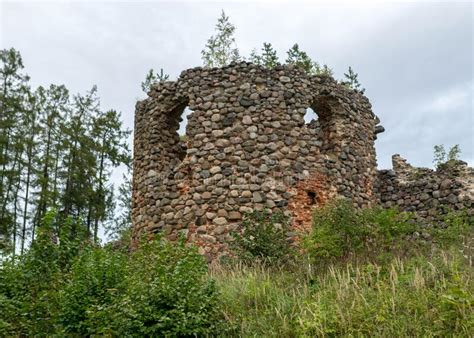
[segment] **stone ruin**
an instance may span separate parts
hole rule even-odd
[[[149,97],[137,103],[135,119],[133,196],[132,205],[133,237],[162,232],[173,241],[181,233],[200,247],[200,252],[213,258],[225,252],[232,232],[238,231],[244,214],[253,210],[280,209],[290,216],[295,230],[311,227],[312,210],[332,199],[344,197],[351,200],[359,208],[380,204],[388,207],[396,206],[430,215],[443,204],[456,208],[473,207],[473,170],[460,163],[459,170],[446,173],[413,168],[398,157],[394,157],[394,171],[377,171],[374,142],[378,133],[383,131],[366,97],[326,76],[310,76],[297,68],[287,65],[269,69],[244,62],[211,69],[198,67],[184,71],[177,80],[155,84],[148,93]],[[190,110],[184,138],[177,133],[186,107]],[[310,107],[318,117],[307,123],[305,116]],[[470,178],[461,180],[458,176]]]

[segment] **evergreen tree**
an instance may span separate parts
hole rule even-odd
[[[255,49],[252,52],[250,56],[250,61],[255,64],[264,66],[266,68],[272,69],[278,65],[280,64],[278,56],[276,51],[271,44],[272,43],[268,43],[264,42],[263,45],[262,50],[262,54],[258,55]]]
[[[232,62],[240,60],[239,52],[235,45],[235,40],[234,35],[236,27],[229,22],[229,17],[225,15],[225,11],[222,11],[215,28],[216,31],[216,35],[209,38],[205,47],[201,53],[204,66],[209,67],[222,67]]]
[[[97,172],[95,164],[94,144],[90,134],[92,123],[92,116],[99,113],[99,99],[97,95],[97,87],[93,86],[91,90],[84,95],[77,94],[73,98],[72,108],[67,117],[66,122],[63,126],[63,131],[65,135],[65,156],[62,164],[64,168],[64,191],[62,195],[62,208],[61,213],[63,217],[71,216],[81,218],[86,221],[88,233],[91,234],[92,214],[93,207],[90,203],[91,199],[91,194],[94,192],[93,185]]]
[[[146,76],[144,81],[141,83],[141,87],[143,92],[148,93],[154,83],[161,82],[163,82],[169,79],[169,75],[164,73],[163,68],[161,68],[159,73],[155,73],[153,69],[150,69]]]
[[[0,92],[0,251],[7,254],[24,253],[30,242],[34,243],[39,227],[49,210],[60,210],[57,214],[58,224],[66,224],[70,218],[84,229],[73,228],[70,233],[73,237],[83,232],[98,242],[99,227],[105,226],[112,221],[114,212],[113,189],[110,179],[112,169],[123,164],[130,165],[130,157],[126,142],[130,132],[123,129],[120,114],[113,110],[103,112],[100,108],[96,86],[84,95],[78,94],[71,98],[65,86],[51,85],[46,88],[41,86],[32,92],[28,84],[29,78],[22,73],[23,65],[20,54],[13,49],[0,51],[0,78],[2,85]],[[160,82],[169,77],[162,72],[153,76]]]
[[[294,65],[299,68],[303,70],[308,74],[313,75],[317,75],[332,76],[333,74],[332,70],[326,65],[320,66],[320,64],[311,60],[311,59],[306,52],[301,50],[298,44],[294,44],[292,48],[287,51],[287,56],[286,63]]]
[[[20,187],[18,183],[21,177],[21,173],[23,166],[24,138],[23,129],[23,117],[25,109],[24,102],[29,93],[28,81],[29,77],[22,72],[24,67],[20,53],[13,48],[0,50],[0,81],[1,85],[0,92],[0,251],[12,251],[12,235],[15,242],[16,238],[16,220]]]
[[[314,65],[313,62],[306,52],[300,50],[299,45],[296,43],[287,52],[287,56],[286,63],[294,65],[299,68],[300,68],[306,72],[306,73],[311,74],[313,70]]]
[[[37,161],[38,171],[35,183],[38,187],[37,207],[32,230],[34,234],[35,228],[44,216],[48,208],[56,207],[58,196],[58,178],[57,171],[64,144],[62,125],[66,116],[71,109],[69,101],[70,97],[69,92],[65,86],[50,85],[48,90],[40,86],[36,92],[36,98],[39,111],[39,148],[40,152]]]
[[[99,223],[106,221],[107,217],[112,215],[107,211],[113,211],[109,206],[113,205],[110,200],[113,198],[113,186],[106,183],[110,180],[111,173],[109,167],[116,167],[122,164],[129,165],[131,160],[126,139],[130,135],[130,131],[122,129],[121,115],[114,110],[110,110],[104,113],[101,112],[96,116],[92,118],[92,136],[94,143],[95,156],[97,162],[96,167],[97,167],[93,190],[92,200],[93,210],[91,210],[94,219],[93,226],[93,238],[96,243],[98,239],[98,233]]]
[[[459,160],[459,155],[461,152],[460,146],[457,144],[453,146],[446,152],[445,148],[443,144],[439,145],[435,145],[434,148],[434,155],[433,164],[434,162],[436,168],[439,168],[453,161]]]
[[[365,89],[361,88],[360,90],[361,86],[358,80],[358,74],[354,72],[350,65],[348,69],[348,73],[344,73],[344,75],[347,80],[345,83],[349,88],[357,90],[363,93],[365,92]]]
[[[108,227],[106,227],[107,234],[114,239],[123,239],[131,228],[132,224],[131,216],[132,196],[132,178],[131,167],[129,166],[126,174],[123,174],[122,182],[118,190],[118,196],[116,197],[118,204],[118,211],[114,217],[114,221],[110,223]]]

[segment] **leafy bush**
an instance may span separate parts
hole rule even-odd
[[[215,331],[219,320],[219,306],[217,289],[213,281],[207,277],[207,266],[203,257],[199,255],[195,247],[186,246],[184,240],[174,243],[158,239],[152,242],[145,243],[135,252],[130,257],[126,273],[126,291],[124,296],[118,304],[117,309],[122,314],[118,318],[119,335],[162,336],[205,336]]]
[[[267,210],[261,211],[254,211],[245,215],[242,225],[242,232],[234,234],[234,239],[233,248],[237,255],[242,261],[247,262],[262,261],[268,263],[283,263],[289,259],[293,253],[292,247],[288,240],[288,233],[290,230],[290,222],[289,217],[285,216],[282,211],[275,211],[271,213]]]
[[[204,336],[213,334],[217,329],[220,319],[218,295],[214,282],[207,277],[207,266],[203,258],[194,247],[186,246],[183,240],[178,243],[170,243],[159,238],[143,245],[131,254],[114,249],[110,246],[105,248],[70,239],[68,235],[75,226],[70,222],[62,226],[63,233],[56,234],[53,229],[55,214],[50,212],[39,230],[37,239],[28,252],[17,259],[3,262],[0,266],[0,336],[26,336],[65,335],[84,336],[97,335],[120,336]]]
[[[124,283],[126,274],[126,256],[110,249],[90,247],[78,256],[73,265],[64,287],[61,291],[59,323],[65,332],[77,334],[83,336],[94,334],[107,334],[114,333],[114,327],[109,325],[113,323],[108,317],[112,312],[114,304],[123,293],[125,289]]]
[[[338,200],[316,210],[313,216],[313,224],[312,231],[304,240],[304,246],[311,258],[316,262],[325,262],[337,259],[346,259],[356,254],[366,254],[374,255],[386,251],[404,249],[405,237],[413,233],[416,227],[412,215],[405,213],[400,213],[393,209],[384,209],[377,207],[371,209],[357,210],[347,200]]]
[[[2,316],[0,323],[0,335],[43,335],[54,332],[57,328],[57,319],[59,308],[59,291],[62,286],[62,279],[69,267],[75,255],[79,253],[81,247],[84,243],[83,238],[77,230],[81,227],[69,218],[61,225],[57,225],[57,215],[56,211],[50,211],[45,216],[38,228],[38,236],[28,252],[24,255],[2,263],[0,267],[0,312]],[[70,236],[75,233],[74,237]]]

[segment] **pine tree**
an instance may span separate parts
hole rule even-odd
[[[209,38],[205,47],[201,53],[204,66],[209,67],[221,67],[233,62],[240,60],[239,52],[235,45],[235,40],[234,35],[236,27],[229,22],[229,17],[225,15],[225,11],[222,11],[215,28],[216,34]]]
[[[155,73],[153,69],[150,69],[146,76],[144,81],[141,83],[141,87],[143,92],[148,93],[154,83],[161,82],[163,82],[169,79],[169,75],[164,73],[163,68],[161,68],[159,73]]]
[[[63,144],[61,125],[70,108],[69,103],[69,92],[65,86],[50,85],[47,90],[40,86],[36,92],[37,104],[39,111],[39,119],[40,133],[39,131],[40,152],[37,161],[39,169],[35,182],[39,189],[37,193],[37,208],[32,231],[34,232],[35,228],[41,221],[48,209],[54,206],[53,202],[57,197],[58,192],[53,188],[57,179],[54,174]]]
[[[61,178],[64,180],[64,190],[61,196],[61,207],[60,214],[64,219],[70,216],[77,218],[82,218],[86,223],[88,233],[91,234],[92,218],[93,205],[90,204],[91,200],[91,195],[94,191],[93,187],[94,179],[97,173],[95,162],[94,144],[90,134],[92,123],[92,117],[99,113],[99,99],[97,95],[97,87],[93,86],[91,90],[84,95],[77,94],[73,98],[72,107],[62,127],[65,138],[64,146],[65,148],[65,154],[62,162],[63,170]]]
[[[348,73],[344,73],[345,78],[349,81],[347,81],[345,83],[349,88],[357,90],[363,93],[365,92],[365,89],[361,89],[360,90],[361,86],[358,80],[358,74],[354,72],[350,65],[348,69]]]
[[[308,54],[300,49],[298,44],[294,44],[292,48],[287,51],[287,56],[286,63],[294,65],[299,68],[303,70],[308,74],[312,75],[316,75],[333,76],[333,71],[327,65],[319,66],[321,65],[317,62],[312,61]]]
[[[97,167],[93,190],[92,201],[93,208],[92,212],[93,218],[93,238],[96,243],[98,239],[98,235],[99,223],[103,223],[112,214],[108,213],[113,209],[108,207],[113,196],[113,185],[106,185],[110,178],[110,167],[116,167],[122,164],[129,165],[131,161],[126,140],[130,133],[130,131],[122,129],[122,124],[119,113],[114,110],[110,110],[104,113],[101,112],[96,116],[92,118],[92,130],[91,135],[94,141],[94,145]]]
[[[268,43],[264,42],[263,45],[262,50],[262,54],[258,55],[256,49],[252,50],[250,57],[250,61],[255,64],[264,66],[265,68],[272,69],[279,65],[279,59],[276,51],[271,44],[272,43]]]
[[[253,63],[254,64],[258,65],[262,65],[262,58],[258,53],[256,49],[254,47],[251,52],[249,57],[249,61]]]
[[[26,98],[29,92],[29,88],[28,84],[29,78],[26,74],[22,73],[24,67],[20,53],[12,48],[0,50],[0,81],[1,85],[0,92],[0,251],[10,251],[15,249],[12,246],[12,236],[15,243],[16,241],[18,203],[20,187],[18,181],[20,180],[23,167],[24,139],[23,126],[22,124]]]
[[[34,187],[33,179],[38,172],[35,164],[38,158],[38,134],[41,132],[37,121],[39,112],[35,93],[31,93],[27,101],[27,107],[24,124],[25,128],[25,136],[24,140],[25,144],[25,167],[23,175],[23,179],[21,182],[23,190],[23,199],[21,229],[19,234],[21,239],[20,252],[22,255],[25,248],[25,244],[27,233],[27,223],[31,216],[29,212],[31,201],[31,194]],[[16,235],[14,241],[14,246],[16,249]]]
[[[296,43],[287,52],[287,56],[286,63],[294,65],[299,68],[300,68],[310,75],[313,70],[314,64],[306,52],[300,50],[299,45]]]
[[[129,166],[126,174],[123,174],[122,184],[119,186],[117,200],[117,211],[113,221],[106,228],[107,233],[109,237],[117,240],[122,238],[125,234],[131,228],[132,224],[131,216],[132,196],[132,190],[131,167]]]

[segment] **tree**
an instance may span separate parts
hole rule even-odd
[[[225,15],[225,13],[222,9],[221,15],[215,27],[216,35],[214,35],[209,38],[205,47],[201,52],[203,63],[205,67],[221,67],[233,62],[240,60],[239,52],[235,45],[235,37],[234,39],[235,26],[229,22],[229,17]]]
[[[127,232],[131,229],[132,224],[131,215],[132,207],[131,209],[132,201],[132,190],[131,167],[129,166],[126,174],[123,174],[122,184],[119,186],[117,199],[118,203],[118,212],[116,212],[116,216],[114,217],[114,221],[110,223],[108,227],[106,227],[106,231],[110,238],[121,240],[126,236]]]
[[[345,78],[349,81],[347,81],[343,83],[349,87],[349,88],[357,90],[364,94],[365,90],[364,88],[360,89],[362,87],[361,86],[358,80],[358,74],[354,72],[350,65],[348,69],[348,73],[344,73]]]
[[[26,136],[24,123],[25,109],[25,103],[31,90],[28,85],[29,77],[22,72],[24,67],[20,53],[11,47],[10,49],[4,49],[0,51],[0,94],[0,252],[5,251],[10,252],[15,249],[11,241],[16,242],[17,222],[17,218],[20,194],[19,194],[21,187],[19,183],[24,165],[23,156],[25,152],[24,141]]]
[[[311,60],[311,59],[306,52],[301,50],[296,42],[287,52],[287,56],[286,63],[294,65],[299,68],[303,70],[308,74],[313,75],[319,75],[332,76],[333,74],[332,70],[326,65],[320,66],[320,64]]]
[[[148,93],[154,83],[161,82],[163,82],[169,79],[169,75],[164,73],[163,68],[161,68],[159,73],[154,73],[154,69],[150,69],[146,76],[144,81],[141,83],[141,87],[143,92]]]
[[[37,193],[37,205],[36,214],[34,218],[32,232],[34,233],[36,227],[44,216],[48,208],[57,207],[58,193],[58,172],[60,158],[63,154],[65,138],[64,133],[64,120],[71,111],[69,90],[63,85],[51,85],[46,89],[40,86],[36,91],[37,108],[39,111],[39,155],[37,159],[38,172],[36,176],[36,184],[39,189]]]
[[[91,135],[94,141],[94,147],[97,164],[96,176],[94,178],[94,184],[91,204],[93,205],[92,215],[94,220],[93,225],[93,238],[96,243],[98,239],[98,230],[100,222],[104,222],[107,218],[109,210],[113,210],[109,206],[113,205],[110,200],[113,195],[113,185],[106,185],[110,178],[111,173],[109,167],[116,167],[122,164],[129,166],[131,161],[128,148],[126,141],[128,136],[130,135],[130,131],[122,129],[121,115],[114,110],[110,110],[104,113],[101,112],[96,116],[92,118],[92,128]]]
[[[255,64],[263,66],[270,69],[274,68],[278,65],[280,64],[278,56],[276,51],[271,44],[272,43],[268,43],[264,42],[263,45],[262,50],[262,54],[258,55],[255,49],[252,52],[250,56],[250,61],[254,63]]]
[[[434,155],[433,164],[434,162],[436,168],[439,168],[444,165],[453,161],[459,160],[459,155],[461,152],[460,146],[457,144],[450,148],[448,152],[446,152],[444,145],[440,144],[442,145],[435,145],[434,148]]]
[[[58,224],[65,224],[71,219],[85,229],[74,228],[70,234],[74,237],[83,232],[97,241],[99,226],[104,226],[113,219],[115,204],[113,200],[113,186],[110,182],[111,169],[120,165],[130,163],[130,153],[125,143],[130,133],[123,128],[120,114],[113,110],[102,112],[96,86],[84,95],[78,94],[71,97],[66,87],[62,85],[39,86],[35,91],[30,88],[28,75],[23,74],[23,64],[20,53],[13,49],[0,51],[0,252],[14,257],[16,252],[23,254],[31,241],[33,245],[44,218],[49,210],[57,210]],[[155,80],[162,81],[169,77],[162,72],[152,76]]]

